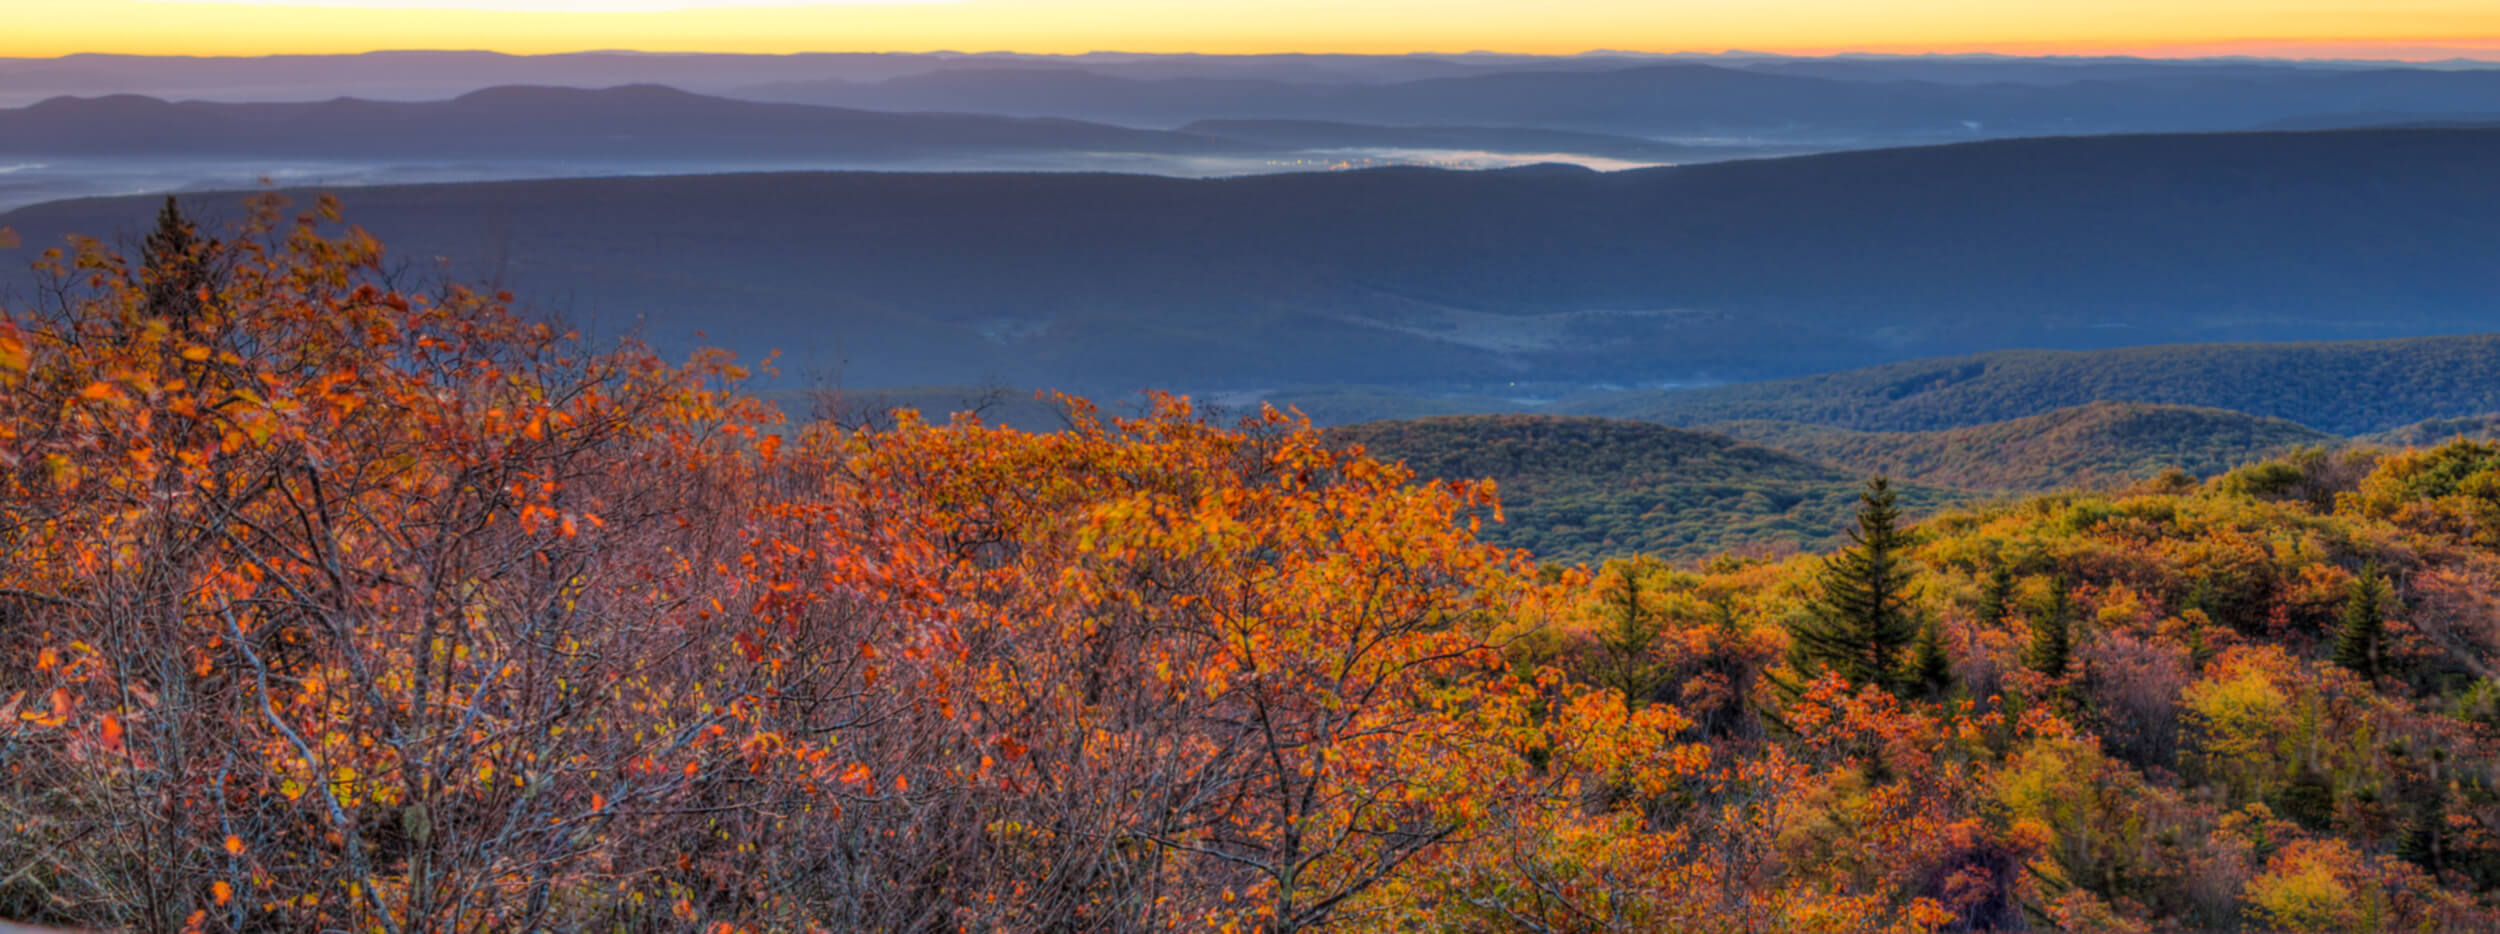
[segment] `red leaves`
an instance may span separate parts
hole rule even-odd
[[[863,763],[854,762],[846,766],[840,774],[839,779],[845,784],[855,787],[865,789],[871,785],[872,773],[869,767]]]
[[[944,866],[948,916],[981,929],[1128,928],[1132,891],[1074,892],[1056,918],[1021,902],[1035,881],[1105,857],[1152,867],[1159,923],[1286,927],[1274,905],[1345,904],[1391,926],[1473,928],[1513,911],[1555,928],[1909,930],[1999,896],[2070,835],[2048,822],[1993,824],[1980,806],[2012,740],[2097,742],[2041,704],[1958,712],[1825,682],[1763,721],[1797,571],[1770,561],[1699,572],[1658,568],[1656,637],[1623,652],[1621,682],[1571,668],[1589,593],[1623,577],[1536,569],[1472,538],[1499,503],[1491,483],[1415,484],[1406,470],[1326,445],[1299,418],[1270,410],[1241,426],[1210,424],[1178,396],[1124,421],[1071,399],[1069,431],[1040,434],[905,419],[887,431],[767,430],[778,416],[711,381],[736,371],[722,355],[673,368],[638,350],[593,356],[475,296],[416,302],[358,278],[378,253],[359,237],[252,255],[179,326],[112,282],[65,331],[36,334],[0,320],[0,446],[0,524],[15,530],[0,580],[50,599],[9,653],[19,667],[3,726],[32,733],[23,787],[96,789],[102,814],[157,808],[184,843],[166,890],[247,896],[254,924],[369,928],[382,913],[511,900],[513,880],[543,877],[587,918],[615,897],[765,930],[819,907],[777,900],[838,885],[854,907],[917,892]],[[2380,722],[2361,685],[2229,648],[2218,624],[2178,630],[2213,659],[2185,700],[2204,728],[2197,763],[2269,792],[2302,760],[2369,777],[2379,744],[2328,745]],[[2239,556],[2178,574],[2138,546],[2095,542],[2092,561],[2143,570],[2091,593],[2096,626],[2153,637],[2171,624],[2182,582],[2244,565],[2275,605],[2334,582],[2323,564],[2277,575],[2284,554],[2350,554],[2369,539],[2303,528],[2326,546],[2274,549],[2275,534],[2203,534],[2193,546]],[[2424,638],[2479,646],[2500,630],[2487,566],[2413,574]],[[2062,561],[2049,532],[2000,529],[1952,544],[1957,561],[2025,546]],[[159,732],[201,744],[158,779],[133,762]],[[876,858],[802,881],[798,871],[865,845]],[[2441,735],[2437,711],[2374,735]],[[417,851],[442,861],[424,890],[406,875]],[[2268,762],[2292,728],[2318,753]]]

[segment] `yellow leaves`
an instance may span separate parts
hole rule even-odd
[[[0,385],[11,385],[31,368],[31,356],[23,335],[13,324],[4,319],[0,319]]]
[[[2269,861],[2266,871],[2248,881],[2243,894],[2258,915],[2276,929],[2296,931],[2326,931],[2383,929],[2385,907],[2374,903],[2385,897],[2378,892],[2360,892],[2369,872],[2364,859],[2339,839],[2291,841]]]
[[[2008,832],[2007,839],[2010,844],[2020,849],[2032,852],[2045,852],[2057,839],[2057,832],[2045,821],[2029,817],[2022,817],[2014,820]]]
[[[1904,913],[1902,928],[1911,931],[1930,931],[1939,930],[1959,920],[1959,916],[1932,898],[1921,897],[1913,899]]]
[[[329,782],[331,793],[342,805],[354,806],[362,801],[360,777],[361,773],[352,766],[339,765],[332,768]]]
[[[48,695],[48,711],[27,711],[19,713],[19,719],[44,728],[58,727],[66,723],[72,712],[74,705],[74,698],[65,689],[55,688]]]

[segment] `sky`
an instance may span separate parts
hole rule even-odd
[[[2417,59],[2464,57],[2500,59],[2500,0],[857,0],[829,3],[818,0],[0,0],[0,57],[46,57],[81,52],[200,55],[361,52],[384,49],[482,49],[528,54],[604,49],[781,53],[807,51],[1248,52],[1454,52],[1479,50],[1550,54],[1588,51],[1969,52],[2186,55],[2232,54]]]

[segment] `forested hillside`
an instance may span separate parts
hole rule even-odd
[[[362,224],[400,247],[410,271],[495,283],[601,334],[636,332],[675,351],[716,344],[753,356],[778,349],[787,375],[839,371],[850,386],[1006,383],[1110,396],[1158,386],[1208,394],[1327,383],[1471,395],[1538,396],[1593,387],[1762,379],[2005,347],[2089,348],[2178,341],[2388,338],[2482,330],[2496,314],[2491,244],[2500,240],[2500,129],[2035,138],[1599,173],[1560,166],[1478,172],[1402,169],[1202,179],[1063,173],[931,174],[821,173],[594,179],[366,188],[348,195]],[[2004,420],[2103,399],[2211,406],[2285,417],[2341,434],[2499,409],[2483,345],[2396,345],[2363,361],[2327,347],[2272,356],[2170,349],[2111,359],[2015,354],[1721,393],[1625,400],[1588,412],[1693,424],[1763,417],[1873,430],[1920,430]],[[39,248],[72,233],[137,234],[158,207],[154,198],[52,202],[0,216]],[[196,195],[191,207],[212,219],[238,217],[241,195]],[[32,294],[16,263],[0,263],[0,293]],[[2304,420],[2308,409],[2342,413],[2332,425]]]
[[[2500,436],[2500,413],[2488,413],[2454,418],[2437,418],[2363,436],[2359,440],[2368,443],[2402,447],[2435,445],[2459,438],[2488,440]]]
[[[1885,484],[1823,507],[1854,530],[1836,554],[1568,568],[1478,541],[1493,484],[1425,480],[1348,445],[1404,443],[1448,471],[1709,466],[1732,478],[1838,478],[1767,449],[1661,427],[1568,419],[1440,420],[1321,433],[1274,411],[1223,424],[1171,395],[1124,419],[1071,399],[1057,433],[902,420],[866,427],[792,420],[741,390],[746,370],[717,352],[679,363],[527,321],[484,292],[400,293],[380,246],[319,205],[296,221],[264,202],[252,233],[211,244],[170,212],[136,253],[85,252],[60,304],[0,315],[0,774],[0,918],[142,931],[571,930],[1957,931],[2474,931],[2500,924],[2500,448],[2467,441],[2391,454],[2314,452],[2127,494],[2063,493],[1910,520]]]
[[[2022,350],[1912,361],[1792,379],[1698,389],[1601,395],[1562,401],[1556,409],[1690,426],[1748,420],[1777,420],[1871,431],[1923,431],[2000,422],[2101,401],[2208,407],[2294,421],[2322,431],[2347,435],[2389,430],[2423,420],[2500,412],[2500,383],[2487,377],[2500,369],[2500,334],[2352,342],[2164,345],[2081,352]]]
[[[1621,420],[1543,415],[1441,416],[1326,429],[1331,442],[1358,445],[1371,456],[1403,463],[1424,478],[1448,480],[1496,479],[1502,497],[1504,521],[1484,526],[1482,536],[1490,542],[1528,549],[1546,561],[1592,561],[1639,552],[1688,562],[1735,549],[1755,553],[1826,549],[1840,540],[1849,509],[1865,476],[1718,435]],[[1931,507],[1947,499],[1939,490],[1910,490],[1914,506]]]
[[[1987,425],[1919,432],[1868,432],[1791,422],[1743,421],[1711,424],[1706,429],[1868,474],[1884,474],[1908,482],[1976,491],[2041,491],[2057,489],[2109,489],[2148,479],[2173,468],[2201,478],[2301,446],[2341,446],[2342,438],[2288,421],[2215,409],[2133,403],[2100,402]]]

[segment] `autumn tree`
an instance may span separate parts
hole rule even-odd
[[[89,241],[43,257],[51,287],[0,321],[0,919],[143,931],[868,930],[1860,931],[2492,928],[2500,819],[2488,772],[2500,716],[2500,557],[2488,551],[2489,448],[2394,455],[2335,510],[2213,487],[2043,498],[1948,513],[1908,536],[1884,482],[1868,485],[1851,549],[1833,557],[1544,567],[1475,538],[1502,511],[1490,483],[1427,483],[1276,410],[1221,422],[1174,395],[1125,420],[1063,398],[1065,430],[1037,433],[908,415],[796,424],[738,389],[748,371],[714,351],[673,363],[636,344],[592,345],[496,296],[445,284],[409,291],[327,200],[294,217],[264,199],[240,231],[205,237],[174,204],[129,257]],[[1912,597],[1913,567],[1980,569],[1976,626],[1950,633]],[[2416,612],[2395,623],[2389,583],[2349,561],[2402,561]],[[2089,576],[2087,591],[2019,577],[2022,566]],[[2337,666],[2311,640],[2343,608]],[[2400,660],[2423,678],[2361,678]]]
[[[45,912],[66,920],[153,929],[331,927],[470,929],[567,923],[571,887],[592,864],[617,865],[592,828],[699,783],[701,771],[636,772],[633,762],[676,758],[709,723],[657,720],[677,690],[650,682],[703,641],[670,620],[689,593],[656,582],[663,557],[716,528],[690,478],[766,411],[718,406],[698,376],[631,349],[598,354],[473,292],[405,296],[379,283],[380,247],[360,231],[336,231],[328,202],[290,222],[267,200],[231,246],[194,238],[172,208],[138,268],[92,242],[51,262],[65,281],[60,305],[10,317],[0,369],[9,488],[0,510],[11,650],[36,659],[9,680],[50,697],[37,755],[9,763],[54,796],[27,834],[47,841]]]
[[[1880,475],[1867,483],[1850,537],[1852,546],[1827,560],[1817,578],[1818,594],[1805,615],[1791,625],[1791,663],[1801,671],[1831,671],[1851,683],[1897,689],[1904,687],[1904,652],[1917,637],[1920,626],[1909,600],[1913,574],[1907,553],[1909,543],[1889,481]]]

